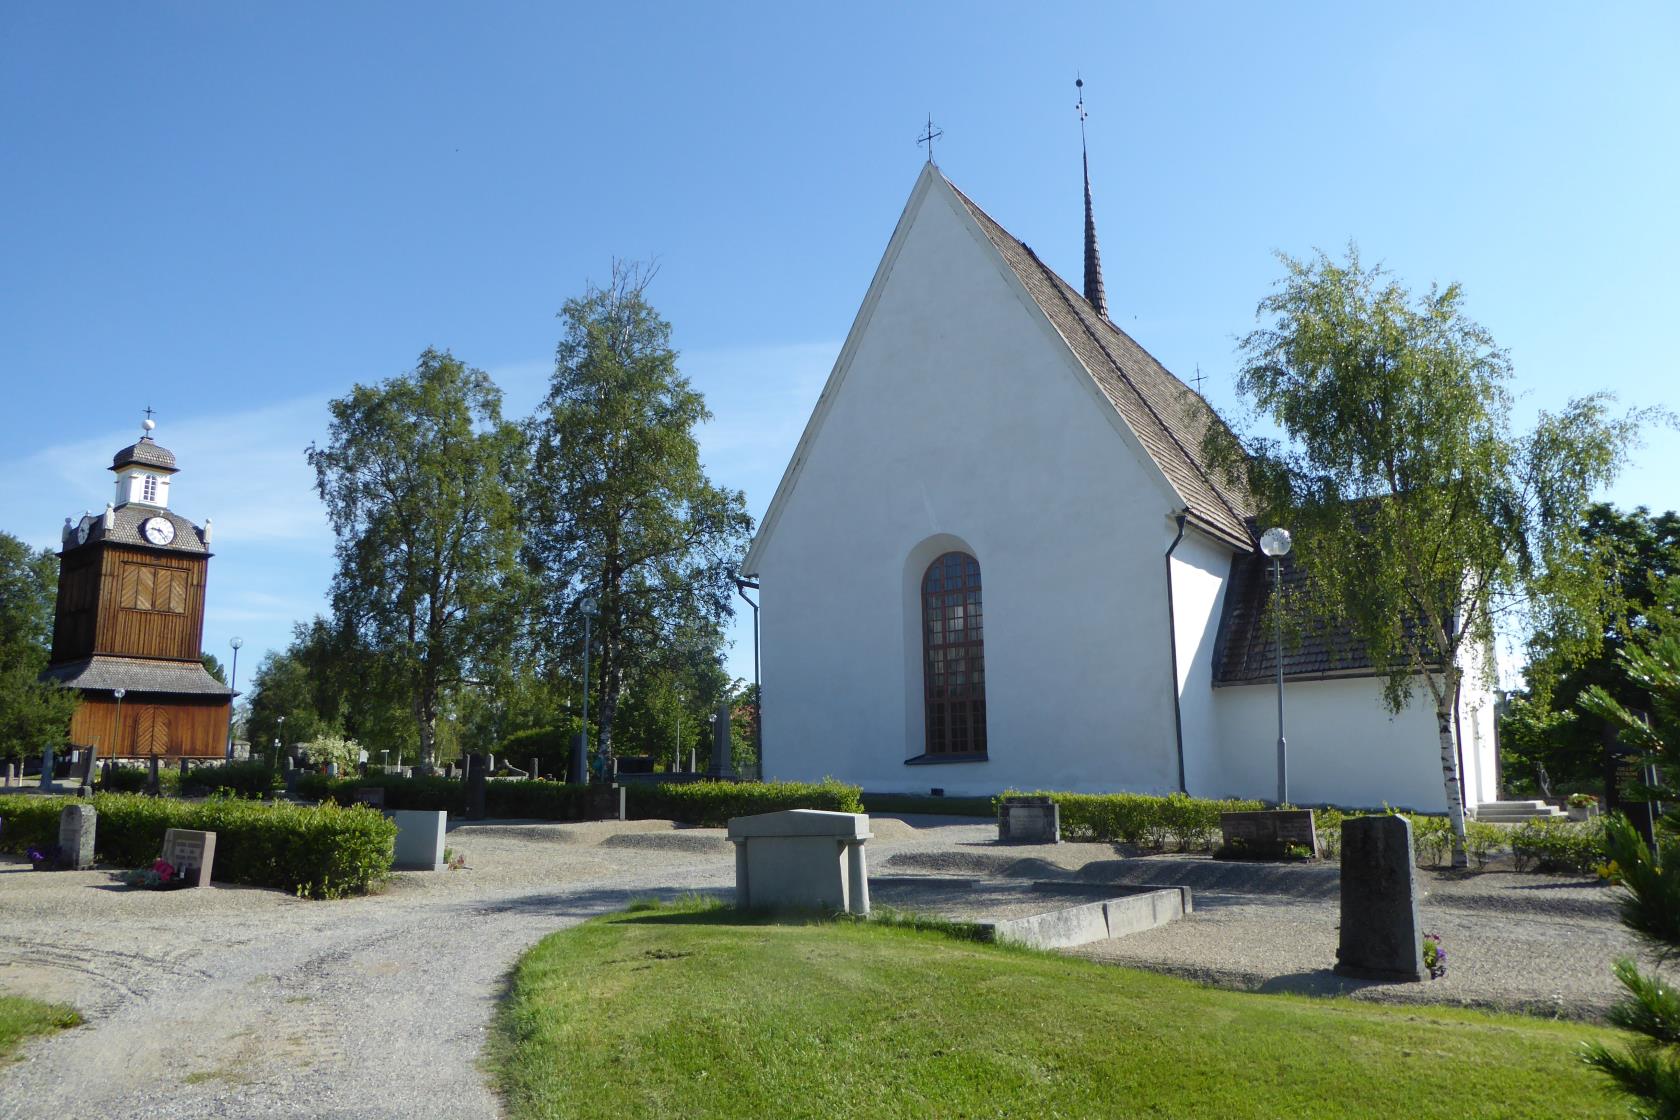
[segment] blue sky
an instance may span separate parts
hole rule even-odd
[[[1064,275],[1078,277],[1081,216],[1074,73],[1087,80],[1093,181],[1113,318],[1183,377],[1201,367],[1210,399],[1234,416],[1233,347],[1280,268],[1271,254],[1358,245],[1413,286],[1461,280],[1472,312],[1514,356],[1523,419],[1581,392],[1607,388],[1627,404],[1674,404],[1680,249],[1680,9],[1671,4],[1096,4],[738,5],[372,4],[17,4],[0,6],[0,330],[12,424],[0,462],[0,528],[51,546],[64,517],[107,501],[109,454],[132,439],[146,404],[158,409],[158,439],[181,457],[173,508],[217,527],[204,644],[225,658],[230,636],[246,638],[240,677],[324,603],[333,546],[301,452],[324,434],[328,399],[411,368],[425,346],[445,347],[497,376],[515,416],[535,405],[551,366],[560,304],[619,257],[659,259],[654,296],[716,418],[701,434],[707,469],[762,513],[841,343],[924,157],[914,141],[928,112],[946,133],[935,153],[946,174]],[[1610,499],[1674,508],[1680,439],[1656,430]],[[731,669],[751,675],[750,635],[740,627]]]

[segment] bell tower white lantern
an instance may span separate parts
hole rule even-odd
[[[168,507],[170,479],[177,469],[173,453],[155,443],[151,435],[156,423],[148,417],[143,423],[143,435],[136,443],[119,451],[114,458],[110,469],[117,475],[114,504],[118,507],[134,504],[162,509]]]

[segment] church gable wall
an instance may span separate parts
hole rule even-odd
[[[898,246],[805,442],[796,480],[760,550],[767,776],[814,778],[829,774],[873,788],[993,792],[1012,785],[1073,790],[1171,790],[1177,779],[1164,553],[1173,536],[1174,496],[1062,343],[939,181],[918,192]],[[906,767],[924,744],[919,583],[927,562],[952,547],[964,547],[980,561],[984,601],[988,761]]]
[[[1190,526],[1172,553],[1173,630],[1176,650],[1180,712],[1186,787],[1194,795],[1216,795],[1220,784],[1219,731],[1212,690],[1214,653],[1233,553],[1230,546],[1212,539]]]

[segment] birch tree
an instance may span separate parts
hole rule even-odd
[[[525,499],[527,564],[542,589],[539,623],[549,655],[574,666],[581,660],[582,628],[577,605],[593,597],[600,613],[593,626],[592,715],[598,721],[600,750],[609,756],[627,673],[655,664],[688,635],[707,635],[715,647],[720,623],[730,615],[735,576],[752,526],[742,492],[715,486],[702,470],[695,428],[711,418],[701,395],[678,370],[670,329],[645,297],[651,271],[616,263],[609,282],[567,302],[560,314],[565,326],[548,395],[529,426],[534,465]]]
[[[427,349],[412,372],[372,386],[361,385],[331,404],[332,420],[326,447],[311,446],[307,453],[337,538],[337,569],[331,590],[335,625],[352,633],[380,658],[381,668],[406,692],[417,728],[422,766],[435,765],[437,721],[445,693],[501,656],[516,626],[518,523],[510,485],[523,464],[523,443],[517,427],[501,420],[501,394],[485,372],[467,367],[448,353]]]
[[[1438,734],[1442,778],[1454,839],[1453,865],[1466,866],[1464,815],[1454,716],[1467,670],[1492,671],[1496,636],[1504,624],[1542,625],[1566,647],[1586,649],[1600,640],[1608,604],[1603,561],[1580,530],[1594,492],[1615,478],[1643,416],[1613,417],[1608,396],[1591,394],[1539,415],[1531,431],[1512,428],[1511,357],[1465,312],[1457,283],[1415,296],[1379,267],[1365,268],[1351,246],[1346,261],[1281,257],[1287,274],[1257,310],[1265,324],[1242,339],[1238,390],[1283,436],[1239,441],[1217,424],[1208,434],[1208,452],[1254,489],[1264,523],[1289,527],[1307,581],[1292,605],[1297,625],[1330,624],[1351,632],[1385,680],[1384,701],[1398,713],[1421,687],[1432,707]]]

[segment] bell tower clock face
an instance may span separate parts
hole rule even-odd
[[[76,540],[78,544],[85,544],[90,534],[94,519],[90,516],[83,516],[75,531]]]
[[[154,516],[146,520],[141,527],[142,535],[147,542],[159,546],[165,546],[171,543],[175,537],[175,529],[173,523],[167,518]]]

